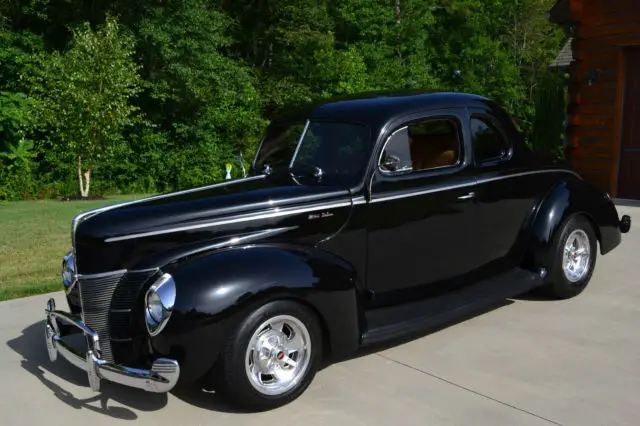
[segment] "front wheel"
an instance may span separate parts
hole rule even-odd
[[[290,301],[275,301],[262,306],[249,315],[229,338],[215,372],[217,376],[215,380],[223,394],[231,399],[234,403],[252,411],[260,411],[275,408],[294,400],[303,393],[313,379],[318,368],[322,351],[322,340],[321,329],[314,313],[300,304]]]
[[[549,295],[556,298],[565,299],[576,296],[584,290],[590,281],[595,267],[598,247],[596,234],[590,222],[582,216],[578,216],[569,218],[555,236],[548,263],[548,282],[544,289]]]

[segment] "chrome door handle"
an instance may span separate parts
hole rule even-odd
[[[459,200],[466,200],[471,199],[475,197],[475,192],[471,192],[467,194],[462,196],[458,197]]]

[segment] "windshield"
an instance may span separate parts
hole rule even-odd
[[[292,122],[270,126],[266,133],[256,158],[255,166],[257,171],[261,172],[267,164],[274,170],[288,170],[290,165],[292,173],[307,176],[314,174],[311,170],[317,167],[322,170],[322,179],[317,183],[324,184],[339,184],[352,185],[361,177],[368,160],[371,146],[369,130],[367,126],[355,123],[322,121],[310,121],[296,154],[297,143],[305,128],[305,122]],[[295,160],[291,162],[295,154]]]

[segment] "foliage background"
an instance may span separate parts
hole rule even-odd
[[[556,152],[562,127],[562,80],[546,69],[565,41],[563,33],[546,20],[554,0],[101,0],[0,0],[0,199],[42,198],[78,194],[77,170],[72,151],[81,141],[63,130],[70,126],[62,115],[92,116],[82,114],[82,96],[66,108],[51,108],[42,100],[52,98],[53,76],[45,72],[73,47],[74,30],[98,31],[110,15],[117,20],[117,34],[132,51],[127,60],[139,76],[134,94],[121,107],[136,111],[136,119],[113,131],[92,118],[83,118],[111,138],[92,168],[92,193],[103,194],[168,191],[224,180],[224,163],[234,162],[234,178],[242,173],[234,157],[241,152],[247,164],[253,156],[261,131],[278,107],[298,102],[371,90],[414,88],[470,92],[494,98],[518,118],[521,127],[532,143],[542,143],[541,148]],[[535,127],[547,123],[537,112],[555,111],[552,131],[545,134]],[[81,65],[86,72],[105,72],[88,60]],[[65,74],[56,76],[63,83]]]

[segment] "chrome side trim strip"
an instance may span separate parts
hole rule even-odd
[[[185,256],[189,256],[209,250],[210,250],[228,247],[238,244],[250,242],[289,231],[297,228],[297,225],[292,227],[286,227],[270,229],[260,231],[239,237],[233,237],[227,240],[213,244],[198,248],[183,254]]]
[[[283,209],[277,208],[270,212],[264,213],[256,213],[224,219],[215,220],[204,223],[172,228],[161,230],[118,236],[105,239],[105,242],[114,242],[178,232],[205,228],[257,220],[274,218],[326,209],[345,207],[356,205],[367,204],[366,200],[363,196],[356,197],[351,201],[337,202],[309,207],[297,208],[287,208]],[[487,178],[455,184],[448,185],[412,192],[380,197],[372,199],[371,203],[381,202],[438,192],[465,187],[468,187],[495,181],[529,175],[547,173],[570,173],[581,179],[580,175],[572,171],[563,169],[548,169],[515,173],[510,175]],[[261,236],[251,237],[254,238],[260,238]],[[109,274],[114,274],[117,272],[113,272]],[[230,242],[228,244],[234,244]]]
[[[457,184],[446,185],[434,188],[412,192],[380,197],[371,199],[371,203],[383,202],[397,199],[406,198],[434,193],[466,187],[470,187],[495,181],[530,175],[548,173],[569,173],[581,179],[579,174],[570,170],[560,169],[550,169],[546,170],[540,170],[516,173],[510,175],[487,178],[482,178],[474,181]]]
[[[415,196],[425,195],[427,194],[441,192],[454,189],[473,186],[477,185],[477,182],[473,181],[474,182],[466,182],[458,184],[441,186],[434,188],[407,193],[404,193],[393,195],[376,198],[371,199],[371,203],[375,203],[388,201],[405,198],[409,198]]]
[[[205,186],[179,191],[156,195],[139,199],[117,203],[91,210],[81,213],[75,217],[79,220],[91,214],[96,214],[122,207],[136,204],[144,202],[167,198],[207,190],[231,185],[249,181],[264,179],[267,175],[260,175],[236,179]]]
[[[351,206],[351,201],[346,201],[317,205],[312,207],[296,208],[291,208],[285,209],[275,208],[274,211],[250,214],[245,216],[238,216],[226,219],[219,219],[204,223],[166,229],[126,235],[108,238],[104,242],[114,242],[152,236],[199,229],[224,225],[264,219],[268,219],[321,210]]]
[[[73,250],[75,253],[75,234],[77,227],[81,221],[91,216],[115,209],[144,202],[197,192],[235,184],[242,182],[264,179],[266,175],[262,174],[260,175],[232,180],[195,188],[147,197],[140,199],[117,203],[83,212],[75,216],[72,222],[72,244]]]
[[[480,179],[476,182],[479,184],[487,183],[489,182],[517,177],[529,175],[549,173],[567,173],[573,175],[581,180],[583,179],[579,174],[573,171],[565,169],[548,169],[544,170],[540,170],[515,173],[511,175]]]
[[[364,196],[360,196],[358,197],[354,197],[352,202],[354,206],[356,205],[360,205],[368,203],[367,202]]]

